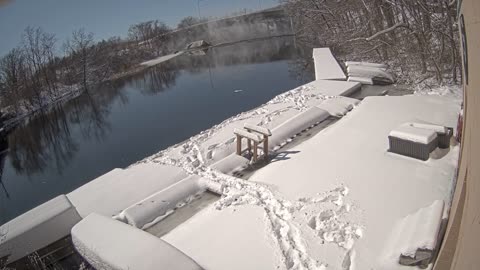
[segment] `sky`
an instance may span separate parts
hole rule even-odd
[[[126,37],[129,26],[139,22],[157,19],[166,23],[171,26],[175,26],[182,18],[189,16],[198,16],[199,11],[201,17],[221,17],[242,10],[258,10],[278,5],[278,0],[199,0],[199,10],[197,5],[197,0],[59,0],[0,0],[0,57],[19,44],[24,29],[28,26],[40,27],[47,32],[55,34],[57,39],[57,47],[61,47],[64,40],[71,35],[72,31],[84,27],[88,32],[93,32],[97,40],[106,39],[113,36],[119,36]]]

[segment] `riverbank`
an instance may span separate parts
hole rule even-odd
[[[186,53],[193,53],[200,50],[207,50],[212,48],[221,47],[244,43],[253,42],[278,38],[290,37],[293,35],[280,35],[276,36],[263,37],[243,40],[231,42],[227,42],[211,45],[204,48],[196,48],[180,51],[167,55],[155,58],[136,64],[124,72],[115,74],[95,84],[88,87],[91,89],[95,89],[99,86],[106,83],[115,83],[115,81],[121,80],[144,72],[148,69],[152,67],[173,59]],[[47,110],[64,102],[66,102],[77,97],[86,91],[80,86],[65,86],[60,89],[58,96],[32,109],[22,109],[20,114],[11,119],[7,120],[4,125],[4,129],[3,133],[6,134],[10,133],[13,129],[22,123],[27,119],[36,115],[44,110]]]

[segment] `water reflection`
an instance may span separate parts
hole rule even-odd
[[[56,107],[51,109],[48,113],[41,113],[36,118],[20,127],[9,137],[10,155],[12,165],[18,173],[23,173],[29,175],[43,170],[47,164],[52,163],[60,174],[65,165],[71,160],[78,147],[72,140],[70,130],[70,126],[64,109],[60,107]]]
[[[136,74],[99,87],[89,93],[85,93],[61,106],[57,106],[39,114],[27,123],[19,127],[9,138],[11,162],[17,173],[30,175],[43,171],[46,166],[54,166],[58,173],[62,173],[63,169],[70,161],[78,150],[79,145],[73,138],[71,133],[72,125],[77,125],[84,138],[100,141],[105,140],[110,130],[110,125],[106,118],[110,112],[110,105],[117,99],[125,105],[129,102],[124,90],[126,85],[139,90],[144,94],[155,95],[174,86],[178,77],[182,70],[193,74],[202,72],[209,68],[211,81],[211,69],[223,66],[268,62],[289,59],[298,52],[295,47],[291,38],[279,38],[266,41],[249,42],[239,43],[228,46],[217,47],[206,50],[201,54],[193,54],[183,55],[172,60],[153,67],[140,74]],[[296,72],[293,76],[299,76]],[[213,88],[213,80],[210,84]]]
[[[2,180],[3,176],[4,166],[5,168],[5,162],[8,152],[8,140],[5,138],[1,138],[3,139],[0,139],[0,181],[1,190],[0,193],[2,192],[4,193],[6,198],[10,198],[10,195],[5,185]]]
[[[305,81],[298,78],[305,69],[305,65],[297,64],[296,59],[311,59],[311,53],[303,54],[302,50],[295,46],[292,38],[278,38],[211,48],[203,53],[185,54],[136,74],[105,84],[61,105],[39,113],[8,136],[9,154],[0,154],[0,165],[5,164],[6,176],[0,183],[0,224],[52,197],[67,192],[116,167],[127,166],[137,160],[187,138],[232,115],[259,105],[285,90],[290,89]],[[231,95],[235,86],[252,90],[239,95]],[[209,90],[218,87],[214,93]]]

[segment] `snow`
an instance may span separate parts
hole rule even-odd
[[[447,128],[443,126],[433,124],[429,123],[418,123],[414,122],[409,124],[412,126],[418,128],[426,129],[430,129],[436,132],[436,133],[443,134],[447,133]]]
[[[424,163],[388,153],[388,135],[392,130],[405,123],[430,123],[451,127],[455,127],[461,99],[447,88],[416,92],[416,96],[366,98],[362,103],[346,97],[361,88],[361,84],[356,82],[317,80],[280,95],[258,108],[236,115],[178,144],[168,148],[126,169],[116,169],[92,181],[67,195],[84,220],[74,227],[72,235],[75,246],[97,268],[111,267],[140,269],[144,267],[176,269],[170,262],[186,263],[186,269],[200,269],[186,254],[207,269],[402,269],[390,254],[407,253],[419,246],[425,247],[435,245],[430,235],[436,231],[436,214],[421,209],[437,201],[445,201],[445,209],[449,208],[459,147],[454,144],[442,154]],[[248,165],[250,160],[235,154],[235,129],[243,130],[244,126],[256,126],[263,130],[271,130],[270,147],[278,153],[289,154],[287,159],[278,158],[254,173],[248,181],[227,175]],[[219,201],[201,211],[162,237],[164,242],[135,228],[146,228],[168,216],[178,206],[205,188],[223,196]],[[411,231],[419,241],[413,245],[387,246],[386,240],[396,223],[412,213],[421,213],[425,226]],[[316,75],[345,80],[345,75],[328,48],[314,50]],[[289,143],[295,135],[326,119],[332,115],[344,118],[301,143],[284,152],[278,147]],[[170,59],[165,57],[146,62],[148,66]],[[436,127],[426,129],[422,126],[423,130],[436,133]],[[107,217],[127,222],[135,226],[128,225]],[[360,65],[350,63],[350,68]],[[156,262],[155,267],[146,264]]]
[[[140,164],[124,169],[116,169],[102,176],[93,180],[68,194],[67,196],[75,207],[80,215],[80,216],[85,217],[94,212],[100,214],[107,216],[113,216],[117,215],[123,210],[160,190],[164,189],[188,176],[181,168],[150,163],[148,164]]]
[[[332,80],[316,80],[306,84],[305,87],[310,88],[313,94],[319,94],[329,96],[348,96],[352,94],[356,91],[360,90],[362,84],[355,82],[336,81]]]
[[[270,129],[274,135],[273,129],[284,123],[288,120],[311,108],[316,106],[329,99],[336,96],[343,96],[348,95],[360,89],[361,85],[358,83],[320,80],[311,82],[286,92],[275,97],[266,104],[252,110],[238,114],[207,130],[203,131],[187,140],[181,143],[168,148],[140,162],[147,162],[151,161],[159,163],[182,167],[193,165],[211,165],[220,161],[235,152],[235,137],[233,133],[235,128],[242,129],[246,123]],[[238,160],[230,164],[235,165],[241,165],[242,161]],[[286,135],[290,135],[292,132],[287,131]],[[232,169],[230,165],[227,166]]]
[[[389,82],[393,83],[394,79],[392,75],[382,68],[366,66],[352,65],[348,67],[347,68],[347,72],[349,77],[360,78],[367,78],[375,80],[376,78],[380,78]]]
[[[398,220],[437,200],[444,200],[448,206],[459,147],[453,145],[443,157],[423,162],[403,158],[387,153],[389,132],[396,127],[414,119],[453,127],[460,104],[448,98],[433,96],[404,96],[400,97],[368,97],[341,120],[299,145],[288,150],[296,153],[287,160],[276,160],[255,172],[248,181],[226,175],[203,164],[196,167],[184,163],[184,169],[205,179],[207,186],[215,184],[224,196],[215,205],[201,212],[163,237],[167,241],[210,269],[278,269],[371,269],[402,269],[397,260],[393,261],[382,255],[386,247],[385,241]],[[267,226],[264,230],[270,235],[269,240],[259,241],[259,233],[247,228],[261,228]],[[245,257],[255,258],[255,267],[251,266],[252,260]],[[241,211],[241,218],[234,217]],[[201,248],[211,243],[210,248]],[[264,219],[259,218],[262,211]]]
[[[313,48],[313,54],[315,69],[315,76],[316,80],[346,80],[346,77],[342,69],[333,55],[330,48]]]
[[[64,237],[69,235],[71,229],[81,218],[66,196],[61,195],[29,211],[0,227],[0,258],[9,255],[8,262],[13,262]]]
[[[232,154],[213,164],[210,167],[216,170],[226,173],[230,173],[234,171],[239,169],[243,169],[247,167],[250,161],[242,156],[237,155],[236,153],[232,153]]]
[[[147,61],[140,63],[140,65],[147,66],[149,67],[157,65],[161,63],[169,60],[183,54],[184,52],[182,51],[171,54],[162,56],[161,56],[157,58]]]
[[[348,111],[352,110],[359,102],[360,101],[352,98],[342,97],[335,97],[337,98],[333,98],[326,100],[322,103],[316,106],[316,107],[326,111],[332,116],[342,117],[343,116],[348,113]]]
[[[345,64],[347,67],[354,66],[359,66],[374,67],[386,69],[388,66],[384,64],[375,63],[363,62],[350,61],[346,61]]]
[[[436,130],[420,128],[414,126],[409,123],[405,123],[396,128],[389,133],[389,136],[395,137],[401,139],[419,143],[424,144],[428,144],[438,137],[435,131]]]
[[[174,233],[167,234],[162,239],[179,249],[200,264],[206,269],[213,270],[218,270],[273,269],[285,269],[284,265],[278,261],[279,251],[271,248],[271,240],[266,232],[270,230],[267,222],[265,222],[264,212],[261,208],[246,205],[242,207],[225,209],[224,211],[219,211],[211,207],[205,209],[198,213],[192,218],[175,228]]]
[[[146,229],[146,225],[152,226],[156,223],[154,221],[157,217],[166,215],[169,210],[174,210],[194,195],[205,191],[205,189],[200,182],[200,177],[196,176],[190,176],[146,198],[139,202],[138,202],[124,210],[120,215],[125,218],[128,223],[137,228]]]
[[[234,129],[234,134],[238,135],[245,138],[249,139],[257,143],[261,142],[262,138],[256,134],[248,132],[247,130],[241,129],[236,129],[238,128]]]
[[[253,131],[261,134],[266,136],[270,136],[272,135],[271,131],[267,128],[262,127],[248,123],[245,123],[244,126],[244,128],[250,131]]]
[[[386,241],[389,246],[385,249],[386,253],[384,256],[387,264],[398,261],[400,254],[414,258],[415,254],[418,249],[428,250],[432,251],[437,247],[438,239],[438,234],[440,230],[442,221],[442,217],[444,213],[444,204],[443,200],[435,200],[432,204],[417,211],[397,221]]]
[[[269,140],[269,146],[270,150],[278,146],[282,146],[286,141],[299,133],[304,130],[316,124],[325,120],[330,116],[328,112],[317,107],[313,107],[305,111],[288,120],[279,126],[273,129],[271,138]]]
[[[354,263],[358,269],[398,269],[403,268],[394,262],[385,267],[379,267],[382,259],[378,256],[383,253],[385,241],[396,221],[401,218],[436,200],[444,200],[448,206],[455,169],[455,162],[458,157],[458,146],[453,146],[444,157],[424,163],[387,154],[389,132],[398,125],[420,116],[426,121],[448,126],[455,126],[459,104],[447,98],[422,96],[405,96],[401,97],[368,97],[357,107],[336,124],[321,132],[309,140],[288,151],[299,151],[286,162],[273,162],[255,173],[249,180],[270,185],[284,197],[293,200],[304,197],[311,197],[341,182],[349,188],[348,201],[344,200],[343,204],[352,204],[352,209],[347,216],[349,222],[360,225],[363,229],[361,238],[352,245],[358,259]],[[328,264],[340,268],[333,256],[314,257],[323,260]],[[311,244],[315,241],[305,238],[307,243]],[[388,112],[379,117],[378,112]],[[313,253],[313,249],[306,250]]]
[[[214,183],[222,183],[224,197],[213,206],[206,209],[172,231],[162,238],[178,248],[208,269],[326,269],[323,260],[315,260],[310,257],[301,234],[301,225],[304,225],[316,240],[312,243],[316,249],[327,244],[334,254],[341,255],[341,251],[348,249],[356,239],[360,238],[362,234],[362,228],[344,221],[343,217],[350,209],[348,204],[344,204],[344,198],[348,193],[348,189],[342,186],[310,198],[303,198],[293,201],[288,200],[267,185],[235,178],[207,168],[195,172]],[[340,208],[334,215],[328,215],[320,210]],[[269,238],[261,237],[263,232],[269,233]],[[317,224],[312,224],[311,219],[319,220]],[[208,245],[208,249],[200,248]],[[259,217],[263,212],[263,218]],[[257,241],[262,238],[266,240]]]
[[[132,269],[141,270],[160,269],[183,270],[199,270],[203,269],[197,263],[174,247],[156,237],[136,228],[113,219],[93,213],[88,216],[72,228],[71,234],[73,243],[78,252],[96,269],[108,269],[123,270]]]
[[[349,76],[348,78],[348,82],[358,82],[365,85],[373,85],[373,81],[372,78],[363,77]]]

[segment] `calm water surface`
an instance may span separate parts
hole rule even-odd
[[[33,118],[8,136],[9,150],[0,158],[3,172],[0,184],[0,225],[38,205],[58,195],[67,193],[114,168],[124,167],[192,136],[240,112],[252,109],[266,102],[276,95],[312,80],[312,72],[302,64],[300,55],[304,55],[295,46],[292,38],[282,38],[238,44],[211,49],[194,55],[183,55],[134,76],[102,86]]]

